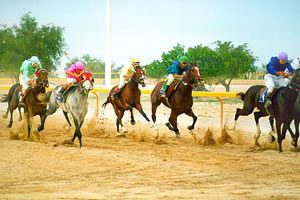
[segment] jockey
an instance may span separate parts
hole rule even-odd
[[[168,68],[168,75],[167,79],[162,86],[160,93],[161,97],[166,97],[166,92],[167,88],[171,85],[174,80],[176,79],[183,80],[181,79],[185,76],[185,72],[189,70],[190,66],[188,64],[189,58],[186,56],[181,56],[181,57],[173,62]]]
[[[117,97],[118,93],[122,91],[122,89],[125,85],[126,83],[130,81],[131,77],[134,75],[135,71],[136,68],[140,66],[140,59],[138,58],[132,58],[131,61],[131,65],[123,67],[123,68],[120,74],[120,82],[118,86],[115,89],[112,95],[112,96]]]
[[[79,61],[74,64],[71,65],[65,72],[67,76],[67,80],[65,85],[63,85],[58,93],[56,98],[59,102],[63,102],[63,93],[71,86],[75,83],[82,83],[85,79],[86,70],[85,65],[81,62]],[[87,77],[91,78],[90,74],[89,76]],[[91,74],[89,72],[87,73]]]
[[[284,52],[280,52],[278,56],[276,57],[271,57],[270,61],[267,65],[267,70],[268,74],[264,77],[266,88],[267,86],[267,100],[266,104],[267,106],[271,104],[271,95],[274,89],[280,87],[289,85],[289,81],[288,77],[293,74],[294,71],[291,65],[288,61],[288,55]]]
[[[19,79],[20,83],[22,86],[22,91],[20,92],[19,101],[21,103],[23,103],[24,99],[25,96],[29,88],[29,86],[33,80],[37,78],[36,73],[38,70],[42,68],[39,58],[37,56],[33,56],[29,59],[25,60],[22,64],[20,68],[20,72]]]

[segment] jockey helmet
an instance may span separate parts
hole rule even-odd
[[[140,61],[140,59],[138,58],[132,58],[131,61],[131,63],[139,63]]]
[[[80,61],[79,61],[75,63],[76,69],[80,70],[80,71],[85,69],[85,65]]]
[[[189,58],[186,56],[181,56],[179,59],[179,60],[181,63],[185,63],[189,62]]]
[[[39,66],[40,63],[39,58],[37,56],[33,56],[29,59],[32,64],[38,64]]]
[[[288,60],[288,56],[287,53],[283,52],[280,52],[278,55],[278,59],[281,60]]]

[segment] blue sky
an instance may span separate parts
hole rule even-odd
[[[209,45],[217,40],[226,41],[231,41],[236,45],[246,43],[253,52],[260,60],[256,64],[267,63],[271,56],[277,55],[281,51],[286,51],[291,59],[300,56],[300,1],[295,0],[170,0],[112,0],[112,60],[118,65],[127,64],[130,57],[140,57],[143,64],[147,64],[153,60],[159,59],[163,51],[168,51],[179,42],[188,48],[200,44]],[[36,18],[39,24],[47,24],[51,23],[65,28],[64,34],[67,46],[67,50],[71,56],[81,56],[86,53],[103,60],[105,59],[105,0],[86,0],[82,1],[66,0],[28,0],[24,1],[18,0],[0,0],[0,23],[9,25],[18,24],[21,17],[24,13],[29,12]],[[66,58],[62,58],[62,63],[66,62]]]

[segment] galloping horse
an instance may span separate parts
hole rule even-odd
[[[57,101],[57,95],[61,89],[62,86],[57,86],[52,92],[51,90],[51,94],[50,98],[46,98],[40,97],[41,100],[45,102],[49,101],[49,107],[46,113],[47,116],[51,115],[56,112],[56,110],[60,107],[63,111],[65,117],[70,127],[72,125],[71,124],[67,114],[70,113],[72,116],[74,121],[75,127],[74,137],[70,140],[73,142],[77,136],[80,144],[80,147],[82,147],[82,138],[81,127],[84,121],[84,119],[88,109],[88,95],[93,86],[92,81],[88,80],[87,80],[82,84],[75,84],[69,88],[69,90],[65,92],[67,96],[65,99],[65,102],[61,102],[61,103]]]
[[[169,118],[169,122],[165,124],[169,129],[175,132],[177,138],[181,137],[179,131],[177,127],[177,118],[180,114],[184,113],[193,118],[193,122],[191,126],[187,126],[189,130],[193,130],[196,122],[197,118],[193,112],[192,108],[193,104],[192,91],[193,84],[195,84],[200,78],[199,67],[192,65],[186,75],[183,79],[177,86],[176,90],[166,98],[162,98],[160,95],[160,90],[164,82],[160,82],[156,85],[151,94],[152,114],[152,120],[156,128],[156,111],[158,106],[162,103],[167,107],[171,108],[171,114]],[[170,88],[173,86],[171,84]],[[172,83],[175,84],[177,83]]]
[[[281,87],[274,93],[272,99],[272,103],[268,109],[269,110],[270,110],[271,115],[275,117],[276,127],[277,139],[279,147],[278,148],[279,152],[282,152],[282,140],[285,139],[285,136],[288,129],[290,133],[292,138],[292,145],[297,148],[297,141],[299,136],[299,132],[297,132],[299,127],[299,116],[299,112],[297,112],[297,105],[299,102],[299,96],[297,91],[291,88],[285,87]],[[296,137],[290,129],[290,124],[293,119],[295,119]],[[298,108],[299,110],[299,105]],[[295,107],[296,106],[296,110]]]
[[[263,103],[259,103],[259,99],[266,87],[262,85],[254,85],[249,88],[245,93],[239,93],[240,98],[242,99],[244,103],[242,109],[238,108],[236,109],[235,120],[235,124],[233,129],[235,129],[239,116],[246,116],[252,113],[255,107],[259,110],[254,112],[254,116],[256,124],[257,131],[254,137],[255,139],[255,145],[260,146],[258,140],[260,137],[261,131],[260,127],[259,122],[260,117],[270,116],[269,121],[273,133],[275,130],[273,125],[274,123],[274,118],[276,121],[276,130],[278,138],[277,138],[279,145],[279,151],[282,151],[281,145],[281,141],[285,138],[286,130],[290,130],[289,131],[293,139],[292,143],[296,148],[297,142],[296,137],[298,132],[298,137],[299,135],[297,125],[299,126],[295,119],[296,134],[295,137],[290,127],[290,123],[295,117],[299,120],[295,114],[294,110],[297,97],[297,92],[294,90],[286,87],[282,87],[273,92],[272,97],[272,104],[266,108]],[[274,142],[275,140],[274,136],[270,134],[269,142]],[[282,132],[280,128],[283,123],[284,124]],[[299,106],[300,104],[300,98],[299,100]],[[298,112],[300,113],[300,108]]]
[[[141,92],[138,86],[139,86],[140,83],[144,88],[145,86],[145,74],[143,69],[139,66],[140,67],[136,67],[134,75],[132,77],[129,82],[125,85],[123,89],[120,93],[120,98],[116,99],[117,98],[112,97],[113,92],[117,86],[114,86],[110,91],[106,101],[102,106],[103,110],[104,109],[108,103],[111,103],[117,116],[116,124],[117,128],[117,132],[119,132],[119,125],[121,125],[121,129],[123,127],[122,120],[125,110],[130,110],[131,114],[131,124],[134,125],[135,123],[134,117],[132,111],[133,108],[136,108],[149,123],[150,121],[149,119],[143,110],[140,101]]]
[[[11,128],[13,123],[13,113],[16,108],[18,108],[19,114],[19,121],[23,120],[22,119],[21,109],[21,105],[19,105],[19,99],[18,94],[20,90],[16,88],[20,87],[20,83],[17,83],[10,87],[8,94],[2,96],[4,97],[1,98],[1,102],[7,102],[8,104],[7,110],[3,117],[5,120],[8,116],[9,111],[10,113],[10,120],[8,125],[6,126],[9,128]]]
[[[40,69],[36,74],[38,78],[34,81],[33,81],[25,97],[24,98],[24,113],[26,120],[27,124],[28,138],[30,138],[30,134],[32,125],[32,118],[37,115],[39,115],[41,120],[41,124],[37,127],[36,131],[39,132],[43,130],[46,117],[46,107],[48,106],[42,103],[38,99],[38,95],[42,94],[46,92],[46,87],[50,86],[49,85],[48,80],[48,74],[47,70],[43,69]],[[20,108],[18,95],[21,90],[21,86],[18,84],[14,84],[11,88],[9,92],[8,97],[7,99],[9,104],[8,108],[10,112],[10,121],[8,125],[9,129],[12,126],[13,112],[18,106]]]
[[[243,107],[242,109],[238,108],[236,110],[235,119],[234,117],[235,122],[233,130],[234,129],[236,129],[237,121],[240,115],[241,116],[247,116],[253,112],[254,108],[256,108],[260,111],[255,111],[254,114],[256,125],[257,130],[255,136],[254,135],[255,141],[255,145],[260,146],[258,140],[260,137],[261,131],[259,123],[260,116],[261,117],[269,116],[269,114],[264,105],[264,103],[259,103],[259,99],[266,87],[267,86],[261,85],[254,85],[249,88],[245,93],[242,92],[238,94],[243,102]],[[269,119],[272,130],[273,132],[274,130],[273,125],[274,121],[274,117],[271,116]],[[274,140],[274,138],[271,139]]]

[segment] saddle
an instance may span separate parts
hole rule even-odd
[[[174,90],[175,92],[178,86],[181,82],[182,81],[178,81],[177,80],[173,81],[173,83],[168,87],[170,88],[168,88],[166,93],[167,97],[169,97],[173,94]]]
[[[63,92],[62,97],[63,95],[63,102],[65,103],[66,100],[68,96],[71,92],[72,91],[76,88],[79,87],[79,84],[74,84],[70,86]]]
[[[262,103],[265,104],[267,100],[267,93],[268,89],[267,87],[263,87],[263,89],[262,87],[259,93],[260,94],[259,97],[258,103]],[[272,99],[274,95],[278,90],[280,88],[275,88],[271,94],[270,97]]]

